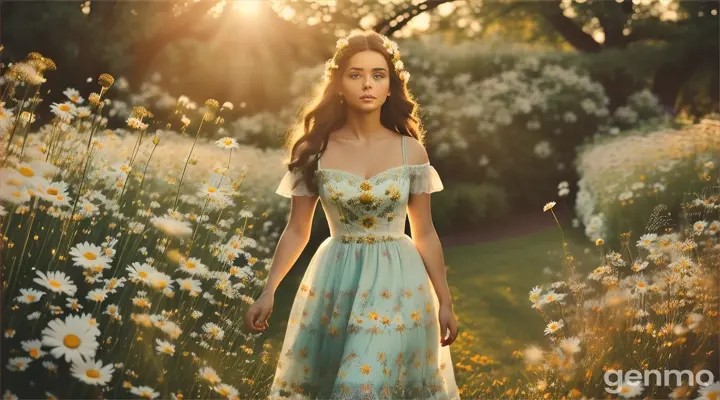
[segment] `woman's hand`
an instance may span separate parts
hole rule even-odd
[[[438,316],[441,334],[441,338],[440,338],[442,346],[448,346],[454,342],[457,336],[458,331],[456,318],[451,304],[440,305],[439,314]]]
[[[261,295],[250,308],[246,314],[244,322],[245,322],[245,327],[249,330],[262,331],[270,325],[266,322],[272,313],[274,301],[274,293],[268,292],[263,292]]]

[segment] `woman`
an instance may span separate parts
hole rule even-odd
[[[271,391],[271,398],[298,398],[459,399],[449,348],[457,336],[457,327],[445,274],[442,250],[430,213],[430,193],[444,189],[422,143],[424,134],[417,115],[417,107],[406,87],[409,76],[402,63],[396,43],[374,32],[354,31],[346,38],[338,40],[336,54],[327,62],[325,79],[290,137],[291,160],[276,193],[292,199],[289,220],[277,246],[264,291],[245,316],[246,328],[262,332],[272,311],[275,290],[307,244],[318,198],[327,217],[331,234],[319,247],[308,266],[293,304]],[[404,233],[406,216],[409,216],[412,238]]]

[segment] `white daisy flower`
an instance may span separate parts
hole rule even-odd
[[[158,271],[151,266],[145,263],[141,264],[137,262],[133,262],[132,266],[129,266],[125,269],[129,272],[128,278],[133,282],[138,283],[143,283],[147,285],[151,285],[151,279],[153,274],[154,274]]]
[[[69,296],[73,296],[77,290],[77,286],[69,279],[69,277],[62,272],[58,271],[53,271],[46,274],[40,271],[36,271],[36,274],[40,277],[33,280],[33,281],[57,293],[63,293]]]
[[[94,357],[99,344],[96,339],[96,331],[99,335],[99,330],[95,327],[89,324],[88,319],[70,314],[64,321],[57,319],[49,322],[47,327],[42,332],[43,337],[42,342],[45,346],[52,347],[50,352],[56,359],[64,356],[66,363],[75,360],[79,360],[82,356],[86,359]]]
[[[53,372],[57,371],[57,364],[51,361],[43,361],[42,364],[47,370]]]
[[[31,362],[32,362],[32,358],[26,357],[13,357],[8,360],[7,368],[11,371],[25,371],[28,367]]]
[[[76,107],[73,103],[69,102],[65,102],[63,103],[52,103],[51,108],[51,112],[64,121],[69,122],[74,118],[77,113]]]
[[[564,322],[561,320],[557,321],[550,321],[547,325],[545,329],[545,335],[551,334],[556,332],[564,327]]]
[[[28,320],[38,320],[41,315],[42,314],[38,311],[35,311],[35,312],[28,314],[27,317]]]
[[[214,390],[220,395],[229,399],[237,398],[239,391],[234,387],[230,385],[226,384],[219,384],[214,387]]]
[[[720,381],[711,384],[706,386],[700,386],[698,393],[700,396],[695,399],[698,400],[714,400],[720,398]]]
[[[16,297],[16,301],[21,303],[28,304],[38,302],[45,293],[41,291],[33,289],[20,289],[21,296]]]
[[[159,328],[165,333],[172,339],[176,339],[181,335],[183,331],[182,330],[178,325],[173,322],[169,321],[167,321]]]
[[[103,366],[101,361],[94,361],[94,359],[86,360],[77,360],[73,362],[71,369],[71,373],[74,377],[83,382],[90,385],[101,385],[103,386],[109,383],[112,378],[113,373],[115,369],[112,363],[104,366]]]
[[[565,294],[559,294],[553,291],[550,291],[542,297],[538,303],[539,303],[539,305],[549,304],[549,303],[561,301],[565,296]]]
[[[156,339],[156,350],[160,353],[171,355],[175,355],[175,346],[171,343],[167,341],[164,340]]]
[[[209,367],[204,367],[200,369],[200,377],[205,380],[212,384],[218,384],[222,381],[221,380],[217,373],[213,368]]]
[[[580,351],[580,343],[581,341],[579,337],[575,336],[571,337],[562,339],[559,346],[565,353],[570,354],[574,354]]]
[[[73,88],[67,88],[63,93],[64,95],[68,97],[68,99],[74,103],[81,104],[85,101],[84,100],[80,95],[80,92],[77,90]]]
[[[544,358],[544,350],[537,346],[532,345],[526,348],[523,354],[526,362],[527,363],[532,365],[540,363]]]
[[[201,285],[201,281],[193,279],[187,278],[178,278],[176,280],[178,284],[180,290],[187,291],[191,292],[191,295],[196,295],[202,292]]]
[[[22,341],[21,343],[23,350],[27,351],[30,357],[37,359],[48,353],[41,350],[42,344],[40,340],[29,340],[27,341]]]
[[[707,226],[708,222],[700,220],[702,221],[698,221],[693,224],[693,231],[694,235],[701,235],[704,231]]]
[[[105,269],[110,268],[111,258],[107,257],[102,247],[87,242],[77,244],[69,253],[73,258],[74,265],[86,268],[92,268],[101,266]]]
[[[163,290],[171,288],[172,282],[172,278],[168,275],[164,273],[160,272],[156,270],[150,277],[150,284],[154,289]]]
[[[106,299],[108,291],[104,289],[94,289],[90,291],[89,291],[86,297],[86,299],[100,303]]]
[[[552,209],[556,204],[555,202],[549,202],[543,207],[543,211],[545,212]]]
[[[154,226],[166,234],[170,236],[183,238],[189,236],[194,232],[189,222],[185,221],[180,221],[167,217],[155,217],[150,220]]]
[[[219,340],[223,339],[224,335],[224,330],[219,326],[213,323],[207,323],[203,325],[202,329],[206,332],[208,337]]]
[[[141,130],[145,130],[148,126],[148,124],[144,123],[139,119],[135,117],[131,117],[126,120],[127,125],[132,129]]]
[[[644,389],[642,385],[638,382],[632,382],[634,383],[627,382],[619,384],[617,388],[605,388],[610,393],[616,393],[622,397],[627,398],[631,398],[640,395]]]
[[[637,246],[649,249],[652,245],[657,239],[659,235],[652,233],[654,234],[645,234],[640,237],[637,243]]]
[[[19,400],[18,396],[17,396],[8,390],[6,390],[3,395],[2,399],[5,400]]]
[[[130,392],[140,397],[150,399],[154,399],[158,397],[159,393],[155,391],[154,390],[154,389],[148,386],[140,386],[136,387],[131,387]]]
[[[208,272],[208,268],[197,258],[192,257],[188,259],[182,258],[180,261],[180,268],[182,271],[192,275],[203,276]]]
[[[239,148],[239,144],[237,143],[236,139],[229,137],[225,137],[220,139],[215,142],[216,146],[223,149],[237,149]]]

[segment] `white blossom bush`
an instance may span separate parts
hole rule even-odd
[[[637,233],[643,226],[642,218],[658,203],[666,204],[677,216],[684,193],[695,190],[717,177],[720,158],[720,121],[708,118],[696,124],[679,129],[665,129],[644,134],[634,133],[588,145],[579,153],[576,165],[579,177],[575,210],[584,227],[586,236],[591,240],[602,238],[612,243],[618,239],[610,234],[632,230]],[[716,202],[711,202],[713,207],[720,207]]]

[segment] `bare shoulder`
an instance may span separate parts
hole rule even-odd
[[[430,161],[426,149],[423,144],[416,139],[412,137],[406,137],[406,148],[407,164],[424,164]]]

